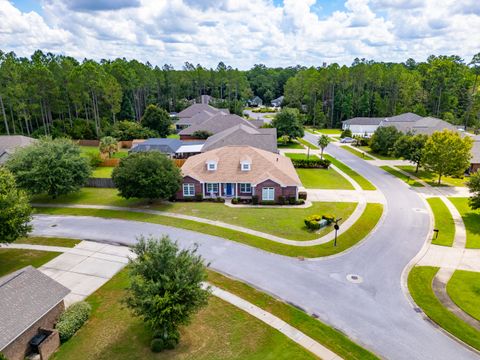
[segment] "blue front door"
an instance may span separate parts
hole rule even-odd
[[[233,184],[229,183],[226,183],[226,191],[225,189],[226,196],[233,196]]]

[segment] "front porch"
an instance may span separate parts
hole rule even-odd
[[[250,184],[244,183],[227,182],[223,183],[202,183],[202,194],[204,198],[218,198],[216,197],[231,198],[237,197],[240,198],[251,198],[255,193],[255,188]]]

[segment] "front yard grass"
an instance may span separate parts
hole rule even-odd
[[[473,210],[469,207],[468,202],[468,198],[462,198],[450,197],[449,199],[455,206],[460,213],[462,217],[464,224],[466,228],[467,235],[466,248],[476,249],[480,248],[480,210]]]
[[[67,238],[45,237],[24,237],[26,238],[21,238],[15,241],[16,244],[23,244],[42,245],[53,246],[68,247],[72,248],[76,245],[82,241],[80,240],[71,239]]]
[[[316,359],[316,357],[273,328],[232,305],[212,296],[207,307],[198,312],[188,326],[181,328],[181,339],[176,349],[153,354],[150,349],[151,333],[142,321],[131,314],[121,302],[128,282],[127,270],[124,269],[115,276],[86,300],[92,305],[92,313],[90,318],[82,328],[54,354],[53,359],[59,360],[108,359],[124,360],[137,359],[180,359],[184,360],[237,359]]]
[[[380,219],[383,212],[383,207],[381,204],[369,203],[360,218],[344,233],[339,236],[337,246],[333,246],[333,240],[329,242],[319,245],[303,247],[288,245],[272,241],[256,236],[208,224],[164,216],[124,211],[91,209],[59,208],[36,208],[37,213],[56,215],[67,215],[90,216],[108,218],[129,220],[152,223],[181,228],[220,237],[229,240],[238,242],[274,253],[287,256],[312,258],[332,255],[343,251],[358,243],[368,235],[374,228]],[[256,223],[262,221],[257,214]],[[265,222],[269,222],[271,218],[263,218]],[[246,211],[251,211],[251,208],[247,208]]]
[[[447,285],[447,293],[457,306],[474,318],[480,321],[480,273],[460,270],[456,270]]]
[[[332,168],[326,169],[310,169],[296,168],[296,170],[304,187],[308,189],[329,189],[350,190],[354,190],[353,185],[349,181],[336,171]]]
[[[287,143],[279,142],[277,145],[278,148],[283,149],[304,149],[304,148],[300,143],[296,142],[289,142]]]
[[[81,151],[82,155],[93,154],[98,154],[99,156],[100,152],[99,147],[93,146],[79,146]],[[120,148],[117,152],[113,154],[112,158],[118,158],[120,159],[128,156],[128,149]]]
[[[311,207],[307,208],[274,208],[260,207],[256,208],[240,207],[228,207],[223,204],[207,202],[164,202],[149,204],[145,201],[131,199],[127,200],[120,198],[117,194],[116,189],[82,188],[79,192],[65,196],[61,196],[54,200],[46,197],[36,197],[33,202],[43,203],[98,205],[127,206],[131,207],[144,208],[183,214],[227,223],[252,229],[292,240],[312,240],[320,237],[333,230],[331,226],[322,229],[317,233],[308,231],[304,224],[304,217],[315,214],[332,214],[339,218],[347,219],[356,208],[356,203],[326,202],[313,202]]]
[[[424,311],[427,316],[444,329],[464,342],[480,351],[480,331],[472,327],[457,317],[443,306],[434,293],[432,287],[432,281],[439,268],[435,267],[421,266],[415,266],[410,272],[408,278],[408,286],[410,293],[417,304]]]
[[[92,172],[92,178],[111,178],[112,170],[113,172],[114,167],[96,167]]]
[[[451,247],[454,241],[455,231],[455,226],[452,215],[443,201],[437,197],[432,198],[428,198],[427,201],[431,208],[434,215],[435,224],[435,228],[439,230],[438,238],[432,237],[432,244],[438,245],[447,246]]]
[[[409,176],[404,174],[396,169],[393,168],[389,166],[380,166],[380,168],[384,170],[403,181],[409,185],[415,187],[423,187],[423,185],[417,181],[416,181]]]
[[[376,187],[369,181],[359,174],[342,162],[331,156],[327,154],[324,154],[324,158],[329,160],[334,165],[340,169],[342,171],[348,175],[360,185],[363,190],[376,190]]]
[[[342,131],[341,129],[329,129],[325,128],[323,129],[315,129],[315,132],[322,134],[333,135],[341,135]]]
[[[359,149],[366,152],[367,154],[371,155],[371,156],[381,160],[398,160],[398,158],[393,156],[379,154],[374,152],[373,151],[369,146],[358,146],[358,150]]]
[[[0,277],[22,268],[26,266],[30,265],[37,268],[48,262],[60,254],[61,253],[55,252],[40,251],[23,249],[4,248],[0,248]]]
[[[454,186],[464,187],[467,180],[464,178],[456,178],[445,176],[442,177],[440,185],[438,183],[438,175],[435,174],[421,167],[416,174],[415,171],[416,167],[411,165],[404,165],[402,166],[396,166],[399,168],[424,181],[430,185],[435,187],[440,186]]]
[[[328,348],[344,359],[378,359],[375,355],[351,341],[347,336],[316,319],[304,312],[273,297],[251,287],[243,282],[237,281],[213,271],[209,271],[208,280],[211,284],[230,292],[248,301],[288,323]]]
[[[373,160],[375,159],[370,156],[357,150],[351,146],[347,145],[341,145],[340,147],[356,156],[365,160]]]
[[[311,144],[311,143],[307,141],[302,138],[297,138],[298,141],[302,144],[306,146],[311,149],[317,150],[320,148],[313,144]]]

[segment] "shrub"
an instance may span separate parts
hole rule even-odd
[[[217,197],[216,199],[215,197],[215,202],[221,203],[225,203],[225,199],[221,197]]]
[[[298,205],[304,205],[305,204],[305,200],[301,199],[297,200],[295,204]]]
[[[313,214],[315,215],[311,215],[305,218],[304,221],[305,224],[308,229],[313,231],[321,229],[320,228],[320,226],[319,221],[323,218],[319,215]]]
[[[342,138],[348,137],[352,137],[352,131],[350,129],[347,129],[343,130],[340,136]]]
[[[317,159],[314,158],[310,159],[291,159],[294,166],[294,167],[299,168],[322,168],[326,169],[330,166],[331,162],[329,160],[325,159]]]
[[[64,342],[71,338],[82,326],[88,319],[90,315],[91,309],[90,303],[82,302],[77,302],[69,307],[66,311],[62,313],[55,327],[59,333],[61,341]]]
[[[202,200],[203,202],[203,195],[201,194],[196,194],[195,197],[195,201],[201,202]]]
[[[327,220],[328,224],[329,224],[335,221],[335,216],[330,214],[324,214],[323,216],[322,214],[322,219],[323,219]]]
[[[233,198],[231,202],[233,203],[231,204],[238,204],[239,202],[239,198]]]
[[[286,198],[283,196],[278,196],[278,200],[277,201],[279,205],[285,205],[286,203]]]
[[[0,360],[8,360],[8,358],[4,355],[1,353],[0,354]]]
[[[291,197],[288,199],[288,203],[291,205],[295,205],[296,203],[296,199],[295,197]]]
[[[276,205],[276,202],[274,201],[263,201],[262,200],[261,205]]]
[[[98,167],[103,161],[99,153],[92,153],[90,152],[86,154],[90,165],[93,168]]]
[[[140,124],[136,122],[126,121],[119,121],[110,127],[106,129],[105,133],[107,136],[111,136],[121,141],[127,141],[137,139],[145,139],[154,137],[158,136],[157,132],[148,128],[144,127]]]
[[[365,137],[359,136],[355,136],[354,138],[356,141],[355,145],[358,146],[369,146],[370,140],[370,139]]]
[[[259,201],[259,199],[258,195],[253,195],[252,198],[252,204],[254,205],[258,205]]]
[[[164,343],[163,339],[159,338],[154,338],[151,342],[150,347],[152,352],[153,352],[157,353],[162,351],[163,349],[164,351]]]
[[[301,199],[306,200],[307,198],[307,192],[305,191],[300,191],[298,194],[298,198]]]
[[[210,132],[205,130],[197,130],[191,135],[195,138],[202,139],[206,139],[211,136],[214,135]]]

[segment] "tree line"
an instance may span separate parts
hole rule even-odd
[[[215,99],[214,106],[230,109],[232,113],[242,114],[244,101],[258,94],[266,103],[285,94],[285,105],[299,109],[306,123],[322,127],[338,127],[341,121],[356,116],[388,116],[408,111],[423,115],[437,116],[451,122],[479,126],[480,99],[477,82],[480,71],[480,53],[467,63],[457,56],[430,56],[426,62],[417,63],[412,58],[403,63],[385,63],[355,59],[351,66],[332,65],[308,68],[304,67],[270,68],[258,63],[251,70],[241,71],[220,62],[215,69],[187,63],[179,70],[168,64],[161,67],[124,58],[96,61],[85,59],[81,62],[71,57],[36,51],[29,57],[19,57],[13,52],[0,52],[0,134],[48,135],[57,136],[64,134],[76,138],[100,137],[106,129],[120,120],[140,122],[148,106],[153,104],[170,112],[180,111],[202,95],[210,95]]]

